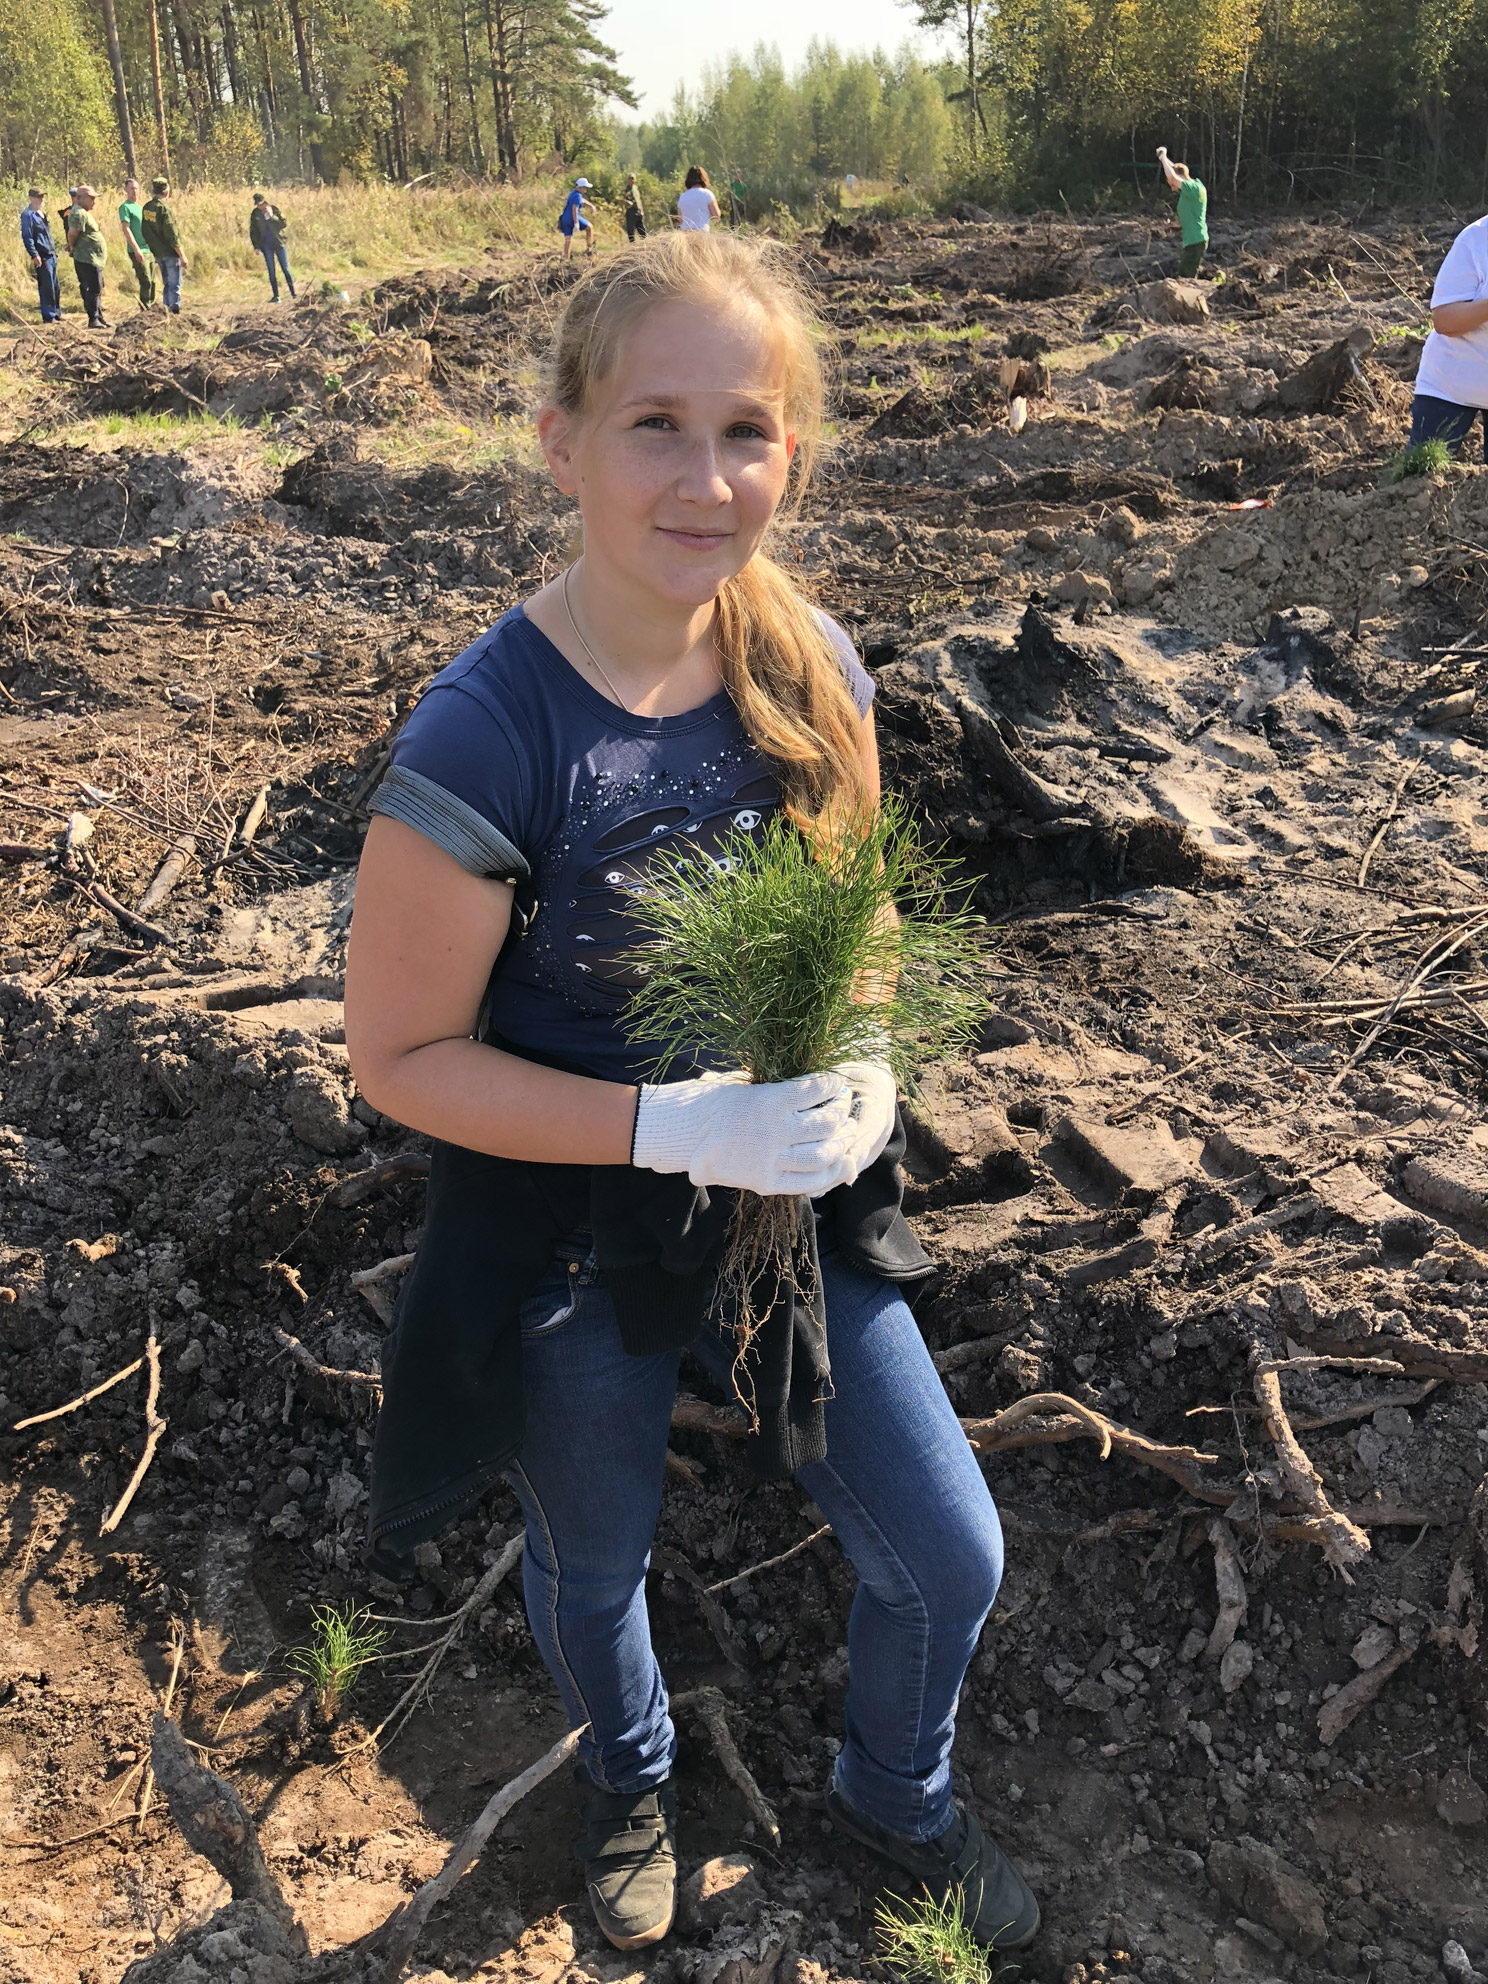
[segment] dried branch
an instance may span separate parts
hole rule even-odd
[[[1419,766],[1413,762],[1401,776],[1393,789],[1389,805],[1362,858],[1356,880],[1359,885],[1363,884],[1373,857],[1382,842],[1399,809],[1404,791]]]
[[[146,916],[160,909],[177,885],[191,860],[195,858],[197,847],[195,837],[188,833],[180,836],[171,847],[160,864],[140,901],[138,914]]]
[[[1324,1555],[1351,1584],[1348,1566],[1370,1552],[1371,1544],[1365,1531],[1331,1506],[1320,1478],[1293,1431],[1282,1400],[1279,1372],[1284,1367],[1269,1361],[1257,1365],[1253,1374],[1254,1392],[1274,1448],[1286,1490],[1322,1533]]]
[[[385,1731],[395,1724],[387,1740],[393,1740],[417,1708],[435,1673],[469,1617],[479,1609],[520,1561],[523,1549],[523,1537],[520,1533],[504,1546],[495,1564],[489,1568],[457,1611],[449,1617],[447,1629],[432,1648],[419,1671],[387,1716],[360,1742],[342,1754],[334,1768],[339,1768],[355,1756],[367,1750],[377,1750]]]
[[[1222,1516],[1214,1516],[1209,1521],[1206,1529],[1214,1550],[1216,1589],[1219,1605],[1218,1615],[1205,1650],[1205,1658],[1218,1661],[1235,1640],[1238,1629],[1244,1622],[1248,1607],[1247,1593],[1232,1532]]]
[[[417,1258],[413,1251],[397,1256],[386,1258],[370,1268],[353,1272],[349,1279],[353,1289],[363,1290],[391,1276],[405,1272]]]
[[[172,1623],[172,1666],[160,1714],[169,1719],[185,1651],[184,1629],[180,1620],[175,1618]],[[146,1765],[137,1815],[138,1826],[142,1828],[149,1811],[156,1779],[153,1762]]]
[[[128,1484],[114,1508],[100,1526],[100,1536],[112,1533],[126,1514],[152,1462],[162,1436],[167,1427],[167,1421],[158,1413],[158,1401],[161,1377],[158,1338],[153,1320],[145,1349],[150,1371],[145,1410],[146,1424],[146,1440],[144,1449]]]
[[[65,1404],[14,1423],[12,1431],[20,1431],[67,1415],[105,1393],[137,1372],[146,1360],[142,1355],[125,1367],[78,1397]]]
[[[790,1560],[821,1539],[833,1533],[832,1524],[824,1524],[810,1535],[781,1553],[732,1576],[704,1587],[705,1592],[710,1595],[747,1581]]]
[[[497,1791],[451,1851],[439,1873],[423,1884],[406,1905],[394,1912],[364,1947],[368,1954],[382,1957],[376,1984],[395,1984],[402,1977],[420,1934],[434,1908],[445,1899],[480,1854],[500,1821],[534,1788],[570,1761],[575,1753],[586,1725],[568,1733],[525,1771]]]
[[[337,1208],[350,1207],[380,1188],[407,1180],[427,1178],[430,1167],[430,1156],[420,1153],[409,1153],[381,1161],[349,1176],[331,1191],[328,1201]]]
[[[724,1697],[717,1688],[706,1686],[673,1698],[670,1707],[675,1712],[690,1708],[698,1715],[711,1741],[724,1772],[740,1791],[753,1817],[763,1828],[774,1846],[780,1846],[781,1836],[778,1818],[737,1750],[727,1719]]]
[[[1419,1642],[1413,1641],[1398,1646],[1372,1667],[1363,1670],[1322,1705],[1318,1719],[1319,1741],[1330,1746],[1364,1708],[1378,1696],[1387,1680],[1413,1656]]]
[[[298,1366],[314,1377],[327,1382],[342,1382],[373,1389],[381,1396],[382,1379],[375,1374],[327,1366],[320,1363],[309,1349],[295,1336],[274,1325],[273,1334]]]

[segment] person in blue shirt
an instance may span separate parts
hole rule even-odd
[[[22,243],[37,280],[42,323],[61,321],[60,296],[57,269],[57,254],[43,208],[45,193],[33,185],[28,191],[28,204],[21,212],[20,223]]]
[[[587,235],[587,252],[592,255],[594,246],[594,231],[591,221],[585,217],[584,209],[594,212],[593,205],[585,200],[584,193],[591,188],[591,182],[580,176],[568,195],[558,221],[558,227],[565,239],[564,260],[571,259],[575,231],[579,231]]]

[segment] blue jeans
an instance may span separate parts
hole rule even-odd
[[[270,283],[273,300],[277,301],[279,296],[276,262],[283,272],[292,298],[296,295],[293,278],[288,262],[285,246],[281,242],[261,251],[264,259]]]
[[[1464,453],[1475,423],[1481,418],[1484,423],[1484,453],[1488,460],[1488,413],[1478,408],[1465,406],[1429,395],[1416,394],[1412,402],[1412,422],[1408,446],[1413,447],[1435,438],[1446,441],[1453,455],[1458,457]]]
[[[161,256],[157,258],[161,276],[163,301],[166,307],[172,312],[179,313],[182,266],[179,256]]]
[[[950,1756],[959,1689],[1002,1577],[1003,1537],[994,1504],[908,1308],[895,1287],[828,1256],[822,1263],[833,1393],[826,1407],[827,1459],[803,1469],[796,1479],[826,1515],[859,1576],[848,1628],[850,1681],[836,1782],[847,1802],[883,1827],[917,1841],[938,1837],[952,1820]],[[585,1236],[574,1236],[522,1310],[526,1437],[510,1476],[526,1517],[524,1579],[528,1621],[573,1725],[590,1722],[581,1750],[590,1776],[601,1788],[628,1793],[651,1788],[671,1774],[676,1747],[665,1685],[651,1645],[644,1583],[658,1510],[679,1354],[628,1357]],[[730,1353],[716,1337],[700,1353],[724,1369]]]
[[[41,319],[44,323],[60,321],[61,313],[57,261],[55,256],[40,258],[40,265],[34,272],[37,281]]]

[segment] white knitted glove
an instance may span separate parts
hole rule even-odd
[[[835,1071],[850,1083],[853,1091],[853,1131],[847,1155],[851,1169],[844,1182],[850,1183],[877,1160],[882,1153],[894,1129],[898,1087],[890,1069],[877,1059],[842,1063]]]
[[[734,1187],[766,1196],[791,1195],[820,1196],[855,1174],[848,1154],[860,1139],[853,1115],[854,1091],[841,1073],[822,1071],[777,1084],[750,1084],[743,1075],[711,1075],[675,1083],[641,1086],[632,1147],[633,1164],[660,1172],[685,1172],[695,1185]]]

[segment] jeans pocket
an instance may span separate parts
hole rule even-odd
[[[560,1330],[573,1319],[579,1310],[587,1280],[580,1262],[562,1262],[547,1272],[537,1287],[521,1304],[519,1315],[520,1332],[524,1340],[548,1337]]]

